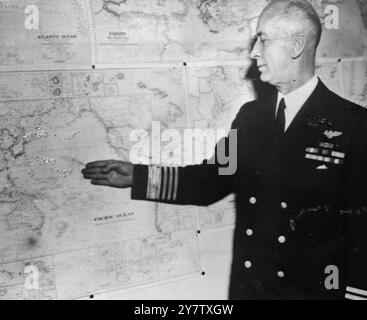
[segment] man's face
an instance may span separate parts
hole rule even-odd
[[[286,32],[287,28],[287,23],[279,17],[266,13],[260,17],[257,28],[257,39],[251,52],[251,58],[256,60],[258,69],[261,73],[260,77],[262,81],[267,82],[274,85],[287,82],[291,79],[291,74],[290,72],[292,60],[291,47],[291,40],[290,35]]]

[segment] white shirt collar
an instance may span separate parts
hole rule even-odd
[[[276,112],[277,112],[280,100],[284,98],[286,106],[285,112],[286,120],[286,130],[298,112],[315,89],[318,83],[318,78],[315,74],[312,78],[303,85],[295,90],[285,95],[279,92],[278,93],[277,105]]]

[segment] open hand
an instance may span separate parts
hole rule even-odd
[[[132,186],[133,171],[133,164],[129,162],[114,160],[103,160],[87,163],[85,167],[81,171],[85,179],[91,180],[91,184],[96,185],[100,185],[118,188],[124,188]]]

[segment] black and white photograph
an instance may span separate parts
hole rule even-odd
[[[0,300],[104,300],[135,301],[130,314],[136,317],[194,315],[231,315],[237,300],[367,300],[367,0],[0,0]],[[150,301],[177,301],[174,308]]]

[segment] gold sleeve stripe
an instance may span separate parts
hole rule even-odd
[[[161,168],[157,166],[149,166],[148,173],[147,194],[147,199],[155,200],[159,198],[160,185],[161,181],[160,180],[161,176],[160,172]]]
[[[156,190],[155,199],[160,199],[161,185],[162,184],[161,177],[161,168],[159,165],[157,168],[157,179]]]
[[[171,167],[168,168],[169,174],[169,178],[168,191],[167,200],[171,200],[172,196],[172,192],[173,178],[173,172],[172,174],[173,168]]]
[[[150,199],[151,182],[152,178],[152,168],[150,165],[148,168],[148,174],[147,189],[146,198],[149,199]]]
[[[149,182],[149,199],[153,199],[154,185],[154,168],[155,167],[151,166],[150,165],[151,175]]]
[[[154,182],[155,178],[154,173],[154,168],[155,167],[151,166],[151,175],[150,186],[150,190],[149,199],[153,199],[154,189]]]
[[[147,194],[146,192],[147,199],[156,200],[177,200],[178,187],[179,173],[178,167],[163,167],[154,165],[150,165],[148,171]]]
[[[161,199],[164,200],[166,199],[167,183],[167,177],[168,179],[167,171],[167,167],[163,167],[162,170],[163,168],[163,177],[162,182],[163,180],[162,194]]]
[[[159,180],[159,168],[158,166],[154,166],[153,173],[154,178],[153,193],[153,198],[154,200],[157,199],[157,195]]]
[[[178,181],[179,176],[178,167],[176,167],[174,168],[175,174],[174,186],[173,197],[173,201],[176,201],[177,197]]]

